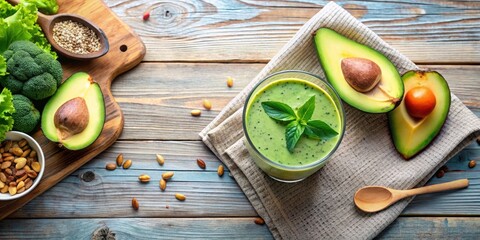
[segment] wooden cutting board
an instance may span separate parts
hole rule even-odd
[[[112,95],[110,87],[113,79],[122,73],[127,71],[140,63],[146,53],[146,49],[143,43],[130,27],[121,21],[101,0],[57,0],[60,7],[59,13],[74,13],[85,17],[99,26],[105,33],[109,39],[110,49],[108,53],[100,58],[87,62],[71,61],[59,58],[64,70],[64,80],[77,71],[88,72],[101,87],[104,96],[106,111],[105,125],[99,138],[90,146],[84,150],[76,151],[61,149],[54,143],[45,138],[40,130],[32,135],[42,147],[45,155],[46,163],[44,175],[39,185],[30,193],[19,199],[0,202],[0,219],[3,219],[57,183],[113,144],[121,134],[123,128],[124,120],[122,112]]]

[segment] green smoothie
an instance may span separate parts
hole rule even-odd
[[[271,164],[263,162],[258,164],[258,159],[255,159],[258,165],[270,175],[280,179],[293,180],[306,174],[311,174],[311,171],[315,171],[323,165],[315,165],[316,162],[322,161],[329,156],[330,153],[335,150],[342,136],[343,126],[343,120],[336,105],[331,96],[325,90],[310,82],[296,78],[286,78],[271,82],[260,89],[256,90],[254,94],[250,96],[244,117],[244,127],[246,128],[247,136],[252,146],[247,147],[256,149],[256,158],[265,158],[277,164]],[[266,113],[261,103],[269,101],[275,101],[284,103],[292,107],[295,111],[314,95],[315,97],[315,108],[311,119],[320,120],[324,122],[340,134],[330,139],[315,139],[302,136],[292,152],[287,149],[285,135],[286,127],[285,123],[270,118]]]

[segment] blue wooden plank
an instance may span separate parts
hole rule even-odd
[[[478,239],[480,235],[480,219],[476,217],[466,218],[444,217],[401,217],[396,220],[380,234],[378,235],[376,239]]]
[[[266,225],[256,225],[253,218],[208,218],[206,219],[198,218],[108,218],[106,219],[7,219],[0,222],[0,239],[92,239],[93,232],[98,229],[107,227],[111,231],[115,233],[116,239],[228,239],[273,239]]]
[[[200,239],[273,239],[266,225],[256,225],[253,218],[100,218],[96,219],[7,219],[0,222],[0,239],[50,239],[57,238],[80,239],[91,239],[93,231],[106,227],[116,235],[117,239]],[[476,217],[467,218],[445,217],[399,217],[375,239],[477,239],[480,234],[480,218]]]

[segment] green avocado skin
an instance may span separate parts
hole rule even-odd
[[[53,96],[49,100],[46,104],[43,110],[41,122],[41,127],[44,134],[50,141],[57,142],[66,149],[73,150],[81,150],[91,145],[99,136],[103,129],[105,121],[105,105],[103,95],[100,87],[87,73],[81,72],[77,72],[71,76],[64,82]],[[89,120],[85,129],[81,132],[68,138],[62,139],[59,135],[58,129],[55,125],[54,120],[55,114],[62,104],[76,97],[83,97],[87,105]]]
[[[367,46],[354,41],[328,28],[319,28],[314,35],[314,41],[319,60],[328,81],[335,89],[344,102],[362,111],[369,113],[384,113],[392,110],[399,105],[399,101],[403,96],[404,90],[402,80],[396,68],[389,59],[379,52]],[[349,85],[346,80],[341,69],[341,60],[348,57],[364,58],[374,62],[382,69],[382,80],[374,89],[365,93],[358,92]],[[390,96],[382,95],[381,91],[377,89],[380,84],[386,89],[391,90]]]
[[[423,119],[417,119],[410,117],[403,102],[394,110],[388,113],[388,117],[389,127],[393,142],[395,147],[402,157],[407,160],[412,158],[418,154],[433,142],[435,138],[440,132],[447,118],[451,103],[451,98],[450,89],[447,82],[441,74],[435,71],[407,71],[402,77],[405,87],[405,93],[414,86],[422,85],[427,86],[433,91],[436,97],[436,104],[434,109],[428,116]]]

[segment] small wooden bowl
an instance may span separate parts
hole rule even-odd
[[[92,22],[78,15],[72,14],[61,14],[50,16],[38,13],[38,22],[44,32],[46,37],[50,43],[57,52],[64,57],[71,59],[78,60],[88,60],[98,58],[106,54],[109,50],[109,44],[108,39],[104,32]],[[98,51],[86,54],[79,54],[71,52],[63,48],[54,40],[53,35],[53,28],[56,23],[69,20],[80,23],[89,28],[92,29],[100,41],[101,47]]]

